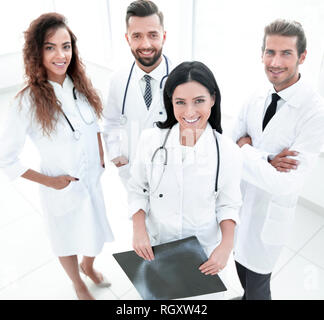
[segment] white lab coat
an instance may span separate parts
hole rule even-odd
[[[26,136],[29,135],[39,152],[41,163],[40,173],[51,176],[68,175],[79,178],[78,182],[72,182],[64,189],[58,190],[40,185],[40,199],[48,229],[50,241],[54,252],[57,256],[63,256],[79,254],[90,256],[96,256],[102,249],[104,242],[113,240],[113,235],[106,217],[106,211],[100,183],[100,177],[103,171],[100,162],[97,134],[99,127],[87,101],[79,93],[77,102],[84,119],[88,122],[95,120],[91,125],[86,125],[78,111],[72,94],[73,84],[70,78],[66,77],[62,88],[58,83],[51,82],[58,100],[62,103],[62,107],[73,127],[81,132],[80,140],[76,141],[73,137],[72,131],[64,117],[60,115],[55,131],[49,136],[44,135],[40,125],[32,115],[31,102],[28,89],[23,95],[20,106],[19,99],[15,100],[14,104],[9,108],[9,112],[0,136],[1,153],[0,158],[0,168],[12,180],[20,176],[29,169],[19,161],[19,155],[23,148]]]
[[[155,89],[152,93],[153,99],[148,111],[139,84],[139,80],[136,73],[139,66],[135,65],[129,84],[126,99],[124,113],[128,120],[125,125],[120,125],[120,119],[122,112],[122,106],[127,82],[131,68],[131,64],[113,74],[110,80],[110,85],[108,97],[104,112],[104,116],[102,126],[103,135],[109,159],[111,160],[119,156],[124,156],[129,160],[129,164],[119,168],[119,174],[125,184],[129,176],[129,168],[135,154],[138,141],[141,131],[146,128],[152,128],[157,121],[165,121],[166,115],[162,96],[165,80],[163,82],[163,87],[161,91],[159,86],[161,78],[167,74],[165,59],[163,58],[159,66],[151,72],[157,73],[159,78]],[[169,73],[171,70],[171,64],[169,59]]]
[[[241,177],[241,154],[239,148],[229,139],[217,133],[220,151],[220,167],[218,187],[219,192],[216,200],[215,187],[217,156],[216,145],[211,126],[208,124],[206,129],[200,137],[194,147],[187,147],[185,159],[182,161],[182,147],[179,141],[179,125],[175,124],[171,131],[166,146],[168,153],[168,162],[162,177],[164,156],[161,151],[156,155],[153,166],[151,160],[154,151],[163,144],[167,131],[156,128],[144,130],[139,142],[135,160],[131,168],[131,177],[128,182],[129,196],[129,211],[130,217],[140,209],[144,210],[146,214],[146,226],[152,245],[163,243],[195,235],[201,244],[208,257],[221,240],[221,235],[219,223],[227,218],[238,222],[238,213],[241,203],[240,181]]]
[[[252,146],[244,145],[241,149],[243,153],[243,180],[242,184],[243,204],[240,213],[241,224],[237,229],[235,250],[235,260],[252,271],[263,274],[267,274],[272,272],[283,246],[287,241],[293,224],[295,209],[299,193],[306,176],[314,165],[324,142],[324,105],[322,99],[301,79],[289,91],[293,90],[288,99],[277,112],[262,133],[262,125],[265,103],[268,93],[264,91],[256,95],[247,102],[242,109],[233,133],[233,140],[237,141],[242,136],[249,135],[252,139]],[[267,160],[268,155],[276,155],[285,148],[299,152],[298,156],[294,158],[300,161],[298,168],[289,172],[278,172]]]

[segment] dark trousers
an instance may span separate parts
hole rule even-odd
[[[244,294],[241,300],[271,300],[270,281],[271,277],[271,273],[267,274],[262,274],[256,273],[248,269],[242,265],[235,261],[236,268],[239,279],[244,290]]]

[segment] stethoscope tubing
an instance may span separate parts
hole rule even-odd
[[[65,117],[65,118],[69,126],[70,127],[72,132],[75,139],[78,140],[80,139],[81,133],[77,130],[75,130],[75,129],[70,121],[62,109],[63,116]],[[74,86],[72,91],[74,100],[77,101],[76,89]],[[80,113],[81,117],[85,123],[89,125],[93,123],[88,123],[84,120],[82,115],[81,114],[79,107],[78,108],[78,109]]]
[[[129,86],[130,81],[133,71],[135,65],[135,61],[134,61],[130,70],[124,93],[122,106],[121,117],[124,117],[125,111],[126,100]],[[166,73],[162,78],[160,82],[160,90],[162,90],[163,83],[164,79],[168,77],[169,73],[169,64],[166,56],[164,54],[163,56],[165,60],[166,68]]]
[[[162,146],[158,147],[154,152],[151,159],[152,166],[157,153],[160,151],[164,151],[165,157],[163,165],[165,169],[166,164],[167,166],[168,160],[168,151],[166,147],[165,148],[170,133],[172,128],[169,128],[167,133],[164,139]],[[215,139],[217,154],[217,165],[216,170],[215,189],[215,194],[219,193],[218,192],[218,184],[220,165],[220,153],[218,140],[214,128],[213,130],[213,134]],[[162,179],[162,175],[159,180],[159,182],[153,193],[156,191]],[[162,174],[163,176],[164,171],[164,169]]]

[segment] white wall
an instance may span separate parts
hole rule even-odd
[[[155,0],[164,13],[167,38],[164,51],[174,62],[195,59],[205,62],[214,72],[222,93],[222,111],[229,124],[238,111],[243,101],[250,91],[254,90],[255,85],[266,81],[261,62],[261,44],[264,25],[276,18],[280,17],[298,20],[303,24],[308,41],[308,55],[305,63],[301,68],[303,75],[312,83],[319,88],[324,97],[324,0],[216,0]],[[0,4],[0,96],[9,88],[21,84],[23,71],[21,52],[23,41],[23,31],[27,29],[30,22],[44,12],[55,11],[62,13],[68,18],[69,25],[78,38],[78,44],[82,58],[86,61],[87,70],[94,84],[102,93],[103,98],[106,94],[109,72],[124,63],[125,59],[133,59],[124,37],[125,29],[125,12],[130,0],[2,0]],[[312,176],[309,177],[302,194],[304,198],[324,208],[324,201],[320,190],[324,189],[320,177],[324,177],[324,165],[322,157]]]

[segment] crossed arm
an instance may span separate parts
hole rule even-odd
[[[290,172],[288,171],[293,170],[297,169],[297,168],[299,164],[298,160],[295,160],[288,157],[293,156],[297,156],[298,152],[285,148],[272,159],[268,159],[268,161],[277,171],[284,172]],[[240,147],[241,147],[246,144],[252,145],[252,141],[250,136],[244,136],[237,140],[236,144]]]

